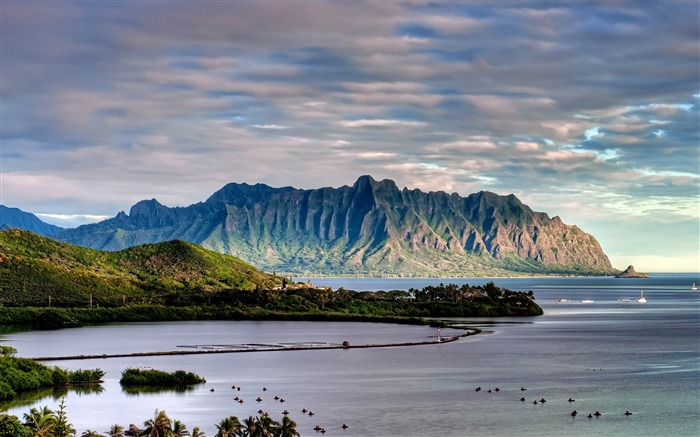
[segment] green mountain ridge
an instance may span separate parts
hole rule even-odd
[[[10,305],[19,302],[23,304],[39,303],[44,305],[50,300],[56,306],[86,306],[90,302],[108,305],[125,301],[145,303],[154,296],[181,291],[208,292],[231,290],[250,290],[272,288],[281,284],[282,278],[264,273],[234,257],[205,249],[199,245],[177,240],[131,247],[122,251],[108,252],[76,246],[58,241],[21,229],[0,230],[0,287],[3,304]]]
[[[154,199],[138,202],[127,214],[122,212],[112,219],[59,232],[54,238],[74,244],[104,250],[120,250],[133,245],[178,239],[192,242],[212,250],[236,256],[259,268],[302,275],[330,274],[336,275],[471,276],[500,276],[518,274],[616,274],[596,239],[577,227],[564,224],[559,217],[550,218],[546,213],[535,212],[513,195],[503,196],[485,191],[464,197],[454,193],[399,189],[392,180],[377,181],[369,176],[362,176],[353,185],[336,188],[298,189],[290,187],[274,188],[266,185],[228,184],[205,201],[185,207],[166,207]]]

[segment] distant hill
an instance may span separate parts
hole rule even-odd
[[[18,228],[28,230],[44,236],[50,236],[64,229],[44,222],[31,213],[25,212],[17,208],[13,208],[0,205],[0,229]]]
[[[362,176],[351,186],[305,190],[290,187],[274,188],[261,184],[228,184],[205,201],[186,207],[168,208],[154,199],[139,202],[132,207],[128,215],[122,212],[112,219],[59,232],[56,239],[79,245],[104,250],[120,250],[133,245],[177,239],[189,241],[219,252],[234,255],[260,268],[300,274],[337,274],[433,276],[461,275],[466,276],[496,276],[527,273],[544,274],[616,274],[596,239],[575,226],[566,225],[557,217],[551,218],[545,213],[533,211],[513,195],[503,196],[488,192],[481,192],[464,197],[443,192],[423,192],[417,189],[399,189],[392,180],[377,181],[369,176]]]
[[[45,305],[50,296],[55,305],[69,304],[85,306],[92,294],[94,302],[112,303],[123,300],[143,302],[159,294],[195,291],[253,290],[257,288],[271,288],[281,283],[282,279],[262,272],[236,258],[207,250],[197,245],[182,241],[174,241],[138,246],[116,252],[105,252],[76,246],[56,241],[25,230],[12,229],[0,231],[0,294],[5,304],[39,302]]]

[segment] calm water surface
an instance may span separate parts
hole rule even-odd
[[[213,437],[216,423],[230,414],[243,419],[263,408],[279,421],[287,408],[302,435],[315,435],[314,425],[324,426],[327,436],[650,436],[700,436],[700,292],[689,291],[691,282],[700,283],[698,275],[657,275],[645,280],[617,280],[610,278],[557,278],[493,279],[498,286],[533,292],[546,314],[536,318],[475,318],[451,320],[483,329],[484,334],[447,344],[373,349],[285,351],[234,354],[127,358],[49,363],[70,369],[99,367],[107,372],[102,394],[69,393],[66,397],[69,417],[79,432],[89,429],[105,432],[113,423],[142,425],[158,407],[191,428],[198,426]],[[131,323],[42,332],[16,332],[0,336],[1,343],[15,347],[25,357],[40,356],[176,350],[180,346],[213,344],[302,342],[365,343],[421,341],[437,334],[432,328],[383,324],[324,322],[237,322]],[[144,365],[168,371],[183,369],[203,375],[208,382],[184,392],[126,394],[117,383],[123,368]],[[483,284],[489,279],[315,279],[314,284],[362,290],[405,289],[443,282]],[[6,405],[2,408],[20,417],[33,406],[57,407],[58,400],[50,397],[18,406]],[[649,302],[645,305],[634,302],[642,289]],[[301,413],[302,407],[315,411],[313,418]],[[590,419],[585,416],[599,410],[603,416]],[[569,298],[572,303],[556,304],[554,299]],[[285,404],[273,400],[275,394],[284,397]],[[233,401],[234,395],[244,398],[244,405]],[[595,300],[593,304],[581,304],[582,299]],[[544,397],[548,402],[532,404]],[[242,388],[233,392],[232,383]]]

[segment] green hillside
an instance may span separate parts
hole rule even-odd
[[[105,252],[61,243],[28,231],[18,229],[0,230],[0,305],[46,305],[49,301],[56,306],[88,306],[92,300],[93,305],[111,306],[125,302],[134,303],[156,303],[160,296],[181,292],[208,292],[265,289],[281,284],[282,279],[262,272],[234,257],[210,251],[196,245],[181,241],[171,241],[132,247],[118,252]]]

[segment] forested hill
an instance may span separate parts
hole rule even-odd
[[[501,276],[515,273],[556,274],[616,274],[596,239],[575,226],[565,225],[559,217],[550,218],[546,213],[533,211],[513,195],[503,196],[485,191],[464,197],[443,192],[423,192],[417,189],[399,189],[392,180],[377,181],[369,176],[362,176],[351,186],[305,190],[290,187],[276,188],[261,184],[228,184],[205,201],[186,207],[166,207],[154,199],[138,202],[127,214],[122,212],[112,219],[59,232],[54,238],[74,244],[104,250],[118,250],[134,245],[176,239],[194,242],[212,250],[236,256],[260,268],[295,273],[303,276],[317,274],[354,274],[367,275],[390,274],[433,276]]]
[[[3,304],[8,305],[15,303],[46,305],[50,298],[53,305],[87,305],[91,297],[94,304],[112,304],[123,301],[144,303],[160,295],[187,291],[198,292],[234,290],[253,290],[259,288],[272,288],[282,283],[282,279],[262,272],[234,257],[210,251],[194,244],[182,241],[173,241],[137,246],[116,252],[107,252],[75,246],[53,240],[25,230],[11,229],[0,231],[0,285]]]

